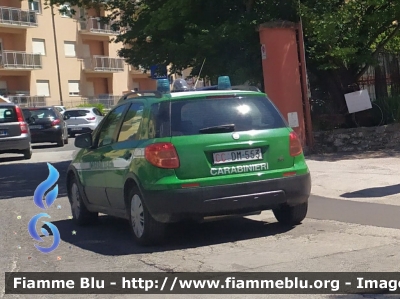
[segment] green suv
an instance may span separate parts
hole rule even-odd
[[[305,161],[300,140],[265,94],[257,91],[229,89],[229,77],[220,77],[218,90],[169,92],[169,80],[158,80],[158,91],[133,92],[124,96],[102,121],[94,132],[78,136],[75,140],[75,146],[81,149],[68,167],[67,180],[68,195],[74,220],[81,225],[94,222],[100,213],[128,219],[137,243],[154,244],[162,239],[167,224],[187,220],[201,220],[208,217],[218,216],[259,214],[263,210],[272,210],[278,221],[289,226],[299,224],[306,217],[311,186],[310,173]]]

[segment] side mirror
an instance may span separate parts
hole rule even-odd
[[[92,134],[90,133],[84,133],[86,134],[78,135],[75,139],[74,145],[78,148],[84,148],[84,149],[92,147]]]
[[[68,115],[63,115],[63,119],[66,120],[70,119],[70,116]]]

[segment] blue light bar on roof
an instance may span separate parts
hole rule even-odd
[[[161,79],[157,80],[157,91],[161,92],[162,93],[170,93],[170,83],[168,79]]]
[[[220,90],[224,90],[231,89],[231,84],[229,76],[220,76],[218,79],[218,89]]]

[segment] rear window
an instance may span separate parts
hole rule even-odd
[[[98,109],[94,108],[93,111],[93,113],[99,116],[102,116],[102,114]]]
[[[1,107],[0,105],[0,123],[5,123],[16,122],[18,121],[16,113],[14,107],[10,106],[11,107]]]
[[[149,139],[156,138],[170,137],[171,135],[170,109],[170,103],[172,103],[168,101],[164,101],[166,102],[162,102],[152,105],[151,107],[149,121],[149,128],[148,132],[149,136]]]
[[[205,128],[234,124],[236,131],[263,130],[287,127],[287,124],[278,111],[268,98],[262,97],[242,97],[240,98],[225,98],[195,99],[179,101],[165,102],[153,105],[151,109],[149,128],[150,138],[159,138],[173,136],[184,136],[202,134],[198,131]]]
[[[36,119],[54,118],[58,116],[56,114],[53,110],[49,109],[45,109],[35,108],[33,109],[23,109],[23,111],[25,118],[29,117],[33,117]]]
[[[64,112],[64,115],[66,115],[70,117],[84,117],[90,113],[90,110],[74,110],[72,111],[68,111]]]

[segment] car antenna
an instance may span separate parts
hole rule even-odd
[[[206,58],[205,58],[202,65],[199,73],[194,86],[194,88],[195,90],[198,82],[203,68],[206,60]]]

